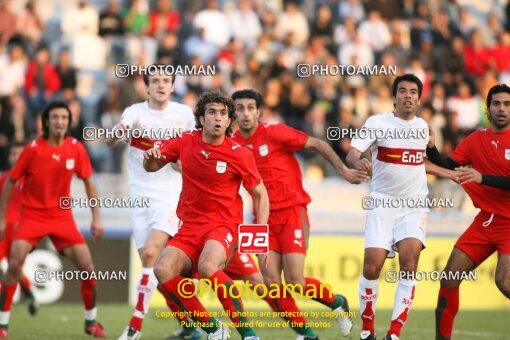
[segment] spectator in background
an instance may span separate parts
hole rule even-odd
[[[305,81],[301,80],[292,82],[291,86],[289,96],[282,101],[281,112],[286,124],[299,130],[304,132],[305,124],[305,115],[306,113],[312,105],[312,96],[308,91],[308,87]]]
[[[15,40],[13,38],[7,47],[7,53],[0,54],[0,107],[4,113],[4,115],[8,115],[11,110],[11,105],[10,98],[20,90],[21,90],[25,83],[25,72],[26,66],[25,55],[21,41]]]
[[[439,79],[438,80],[443,82],[447,86],[448,92],[453,91],[453,84],[458,83],[462,80],[464,71],[464,44],[463,39],[459,36],[455,36],[450,44],[442,53],[440,57],[441,62],[436,65],[436,71]]]
[[[472,34],[472,33],[476,28],[476,21],[471,14],[467,8],[461,8],[459,14],[459,19],[457,23],[457,28],[466,42],[469,39]]]
[[[298,46],[304,46],[308,40],[309,34],[309,28],[307,18],[294,1],[288,1],[285,5],[285,11],[278,16],[277,23],[275,30],[276,36],[279,40],[284,40],[286,37],[291,36],[291,44]]]
[[[184,44],[184,52],[186,59],[190,59],[195,56],[200,58],[201,61],[205,64],[210,64],[214,63],[219,53],[219,49],[217,45],[205,39],[205,28],[198,28],[197,33],[188,38]]]
[[[76,70],[71,64],[71,57],[69,49],[65,48],[59,52],[59,57],[57,67],[57,72],[61,81],[61,91],[72,91],[74,95],[76,89],[77,83]]]
[[[354,64],[353,59],[356,58],[358,62],[354,65],[374,65],[374,55],[372,49],[369,44],[362,40],[360,36],[357,34],[352,42],[348,42],[340,46],[338,53],[338,59],[341,65],[350,65]]]
[[[370,108],[370,112],[373,114],[380,112],[392,112],[394,109],[394,103],[392,95],[390,86],[386,83],[379,87],[379,88],[376,96],[372,96],[369,98]]]
[[[29,51],[33,51],[35,47],[39,45],[45,26],[42,19],[37,11],[36,5],[35,1],[31,0],[26,3],[24,10],[19,14],[17,22],[17,30],[18,34],[22,37],[27,45],[28,45]]]
[[[491,51],[485,47],[480,34],[477,30],[473,30],[470,35],[468,44],[464,45],[463,52],[463,58],[465,67],[465,71],[468,76],[473,77],[478,77],[483,76],[488,69],[491,57]]]
[[[336,45],[340,46],[346,43],[354,41],[357,35],[356,22],[351,18],[346,18],[343,23],[336,26],[334,33],[334,41]]]
[[[125,56],[126,52],[125,45],[123,38],[124,32],[124,24],[120,12],[120,7],[119,0],[111,0],[106,7],[104,11],[100,14],[99,21],[99,36],[103,38],[107,54],[107,59],[106,63],[109,65],[113,64],[117,64],[125,61]]]
[[[482,104],[480,96],[476,94],[474,96],[470,85],[464,80],[459,86],[456,95],[447,99],[447,107],[449,111],[458,113],[456,118],[458,126],[462,133],[468,134],[475,130],[479,126],[481,115],[481,110]]]
[[[126,31],[132,34],[142,34],[148,31],[150,26],[149,16],[148,14],[149,10],[148,3],[144,0],[133,0],[131,5],[132,6],[128,8],[123,10],[121,15],[123,18],[124,27]]]
[[[441,153],[446,155],[451,153],[455,148],[461,141],[465,136],[465,135],[461,130],[459,126],[458,115],[458,111],[450,111],[447,116],[446,123],[445,127],[441,131],[443,138],[443,147]]]
[[[383,53],[388,53],[392,54],[395,59],[396,65],[400,68],[404,67],[407,65],[409,57],[409,52],[408,48],[404,47],[403,40],[403,34],[401,25],[393,25],[391,32],[391,41],[389,45],[384,49]]]
[[[172,8],[172,3],[168,0],[157,0],[156,10],[151,12],[149,19],[150,23],[149,34],[160,42],[165,35],[170,32],[174,33],[178,31],[181,21],[180,13]]]
[[[12,106],[11,117],[11,121],[13,128],[13,137],[10,141],[18,142],[22,142],[28,140],[36,135],[35,128],[28,119],[26,109],[26,103],[21,95],[15,95],[11,98]]]
[[[13,139],[14,133],[14,127],[11,121],[10,116],[3,111],[0,106],[0,171],[2,172],[8,170],[9,166],[8,161],[9,141]]]
[[[177,34],[173,32],[167,32],[162,39],[158,46],[157,57],[158,61],[168,65],[174,65],[183,64],[183,52],[180,46]]]
[[[207,7],[197,13],[193,21],[194,28],[198,30],[202,29],[204,30],[202,38],[206,41],[214,44],[220,48],[224,47],[229,41],[232,35],[230,29],[227,17],[219,8],[219,2],[216,0],[207,0]]]
[[[5,46],[12,37],[16,34],[17,22],[17,18],[16,14],[12,10],[12,0],[1,0],[0,3],[0,47]]]
[[[497,72],[510,72],[510,32],[503,31],[499,35],[498,43],[493,47],[491,54],[494,59],[494,62]],[[487,92],[481,92],[484,93],[489,93]]]
[[[31,114],[33,120],[47,105],[59,90],[61,85],[61,82],[57,72],[50,60],[50,49],[45,45],[38,46],[35,57],[28,65],[25,81],[25,90]]]
[[[89,32],[93,35],[97,35],[99,27],[99,15],[97,10],[93,7],[88,5],[88,1],[80,0],[78,3],[78,7],[74,7],[65,11],[62,18],[61,27],[65,41],[72,42],[76,36],[84,31]]]
[[[100,36],[106,39],[113,36],[113,37],[124,36],[124,27],[122,18],[119,13],[120,7],[119,0],[110,0],[105,9],[99,16],[99,29],[98,31]]]
[[[355,22],[359,22],[365,18],[365,12],[364,7],[361,0],[340,0],[338,6],[338,14],[340,22],[344,21],[349,18],[354,20]]]
[[[385,47],[389,45],[391,41],[391,35],[387,24],[383,21],[379,12],[375,11],[370,11],[369,15],[368,20],[363,21],[360,25],[358,30],[358,34],[363,41],[367,43],[371,48],[374,54],[375,59],[377,63],[381,54]]]
[[[316,15],[314,20],[312,24],[311,23],[310,35],[312,38],[319,37],[323,39],[325,44],[329,48],[333,48],[333,39],[334,29],[332,13],[331,9],[326,5],[320,5],[316,11]]]
[[[255,46],[259,37],[262,33],[262,27],[257,13],[253,10],[251,0],[238,0],[237,7],[230,12],[228,16],[229,26],[234,38],[248,48],[251,49]]]

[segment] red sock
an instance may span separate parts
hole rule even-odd
[[[184,311],[181,311],[179,307],[165,292],[162,286],[158,285],[157,287],[158,291],[162,294],[165,299],[166,303],[168,307],[174,314],[179,323],[184,322],[188,322],[188,317],[185,316]]]
[[[280,286],[279,289],[278,297],[273,300],[266,295],[264,298],[275,312],[286,312],[284,319],[291,322],[292,327],[298,334],[303,335],[307,335],[307,326],[306,328],[307,321],[303,314],[297,305],[293,297],[291,292],[284,290],[283,286]]]
[[[7,312],[11,310],[11,308],[13,297],[16,291],[17,286],[17,282],[11,285],[7,285],[3,282],[0,289],[0,311],[5,312]]]
[[[249,336],[256,335],[250,327],[246,326],[248,323],[242,301],[237,287],[230,288],[234,285],[234,283],[231,278],[221,270],[218,270],[208,278],[212,284],[212,288],[223,307],[223,309],[229,313],[229,317],[233,322],[236,328],[243,338]]]
[[[179,284],[182,280],[191,280],[178,275],[172,279],[160,284],[160,287],[164,294],[170,298],[177,305],[179,310],[185,310],[189,311],[192,318],[201,323],[212,325],[212,327],[201,327],[208,333],[217,329],[216,320],[210,316],[210,314],[201,303],[195,295],[188,296],[188,295],[183,296],[178,288],[183,289],[189,285]],[[195,286],[194,282],[190,281],[190,286]]]
[[[328,290],[328,285],[323,284],[318,280],[314,278],[306,277],[305,282],[304,293],[306,297],[310,297],[314,300],[317,301],[326,306],[333,309],[339,307],[336,296],[329,288]]]
[[[94,279],[90,279],[86,280],[82,280],[81,283],[81,292],[82,298],[84,305],[85,310],[89,310],[93,309],[96,305],[95,301],[96,293],[96,280]]]
[[[31,284],[29,279],[23,274],[22,274],[19,280],[20,285],[24,295],[26,296],[24,297],[33,297],[33,295],[31,289]]]
[[[437,305],[435,312],[436,318],[436,339],[450,339],[453,329],[454,319],[459,309],[459,288],[440,288]]]

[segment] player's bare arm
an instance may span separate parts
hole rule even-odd
[[[361,158],[362,154],[360,151],[352,147],[351,147],[348,154],[346,158],[347,165],[351,168],[367,172],[371,171],[372,165],[370,160],[366,158]]]
[[[312,149],[316,151],[325,159],[334,166],[338,173],[348,181],[351,183],[356,184],[369,181],[370,177],[368,176],[367,171],[358,169],[349,169],[342,161],[334,151],[325,141],[309,136],[304,146],[304,148],[308,150]]]
[[[165,166],[165,163],[161,160],[165,158],[165,156],[161,154],[161,152],[159,148],[153,148],[144,152],[144,158],[143,165],[144,169],[148,172],[155,172],[159,170]]]
[[[8,177],[4,185],[1,193],[0,204],[0,240],[2,239],[5,232],[6,226],[6,217],[8,204],[12,195],[15,185],[15,181],[9,177]]]
[[[444,168],[437,165],[431,162],[427,159],[425,159],[425,165],[426,173],[429,174],[439,177],[441,177],[453,180],[457,182],[458,182],[458,176],[455,171]]]
[[[250,190],[249,190],[252,195],[256,214],[257,222],[261,224],[267,224],[269,215],[269,198],[265,187],[262,181],[260,183]],[[267,254],[260,254],[259,258],[262,264],[266,266],[268,262]]]
[[[95,240],[100,239],[104,234],[104,228],[101,221],[99,207],[97,206],[92,206],[91,209],[92,217],[91,228],[91,232]],[[97,190],[95,184],[91,176],[83,180],[85,185],[87,196],[89,200],[93,198],[96,199],[98,198]]]
[[[111,138],[107,138],[106,141],[107,145],[111,147],[112,146],[116,145],[121,139],[116,137],[118,135],[119,137],[123,135],[122,134],[118,134],[112,133],[112,137]],[[126,130],[130,127],[121,123],[118,123],[112,128],[113,132],[117,130]]]

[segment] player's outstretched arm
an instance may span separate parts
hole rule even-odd
[[[6,226],[6,217],[8,204],[12,195],[15,185],[15,181],[9,177],[7,177],[2,189],[0,201],[0,239],[2,239],[5,232]]]
[[[93,236],[96,240],[100,239],[104,234],[104,228],[101,221],[100,214],[99,206],[95,205],[91,207],[92,217],[91,228],[91,232]],[[86,193],[89,200],[98,198],[97,190],[95,184],[91,176],[83,180],[85,185]]]
[[[266,188],[261,179],[260,183],[250,190],[249,190],[252,195],[253,199],[253,204],[254,204],[257,221],[257,223],[262,224],[267,224],[269,215],[269,200]],[[268,261],[267,255],[263,254],[259,256],[260,263],[267,267]]]
[[[367,172],[371,170],[372,166],[371,161],[366,158],[361,158],[362,154],[362,152],[353,147],[351,147],[348,154],[346,158],[346,161],[349,167],[352,168]]]
[[[455,173],[458,180],[461,184],[465,184],[473,182],[476,183],[489,186],[500,189],[506,190],[510,190],[510,177],[506,176],[498,176],[486,174],[482,174],[473,168],[467,167],[457,167]]]
[[[371,180],[367,173],[367,170],[359,169],[349,169],[342,161],[330,146],[324,141],[320,139],[309,136],[303,148],[310,150],[311,149],[317,152],[325,159],[334,166],[338,173],[348,181],[351,183],[357,184]]]
[[[106,144],[111,147],[112,146],[116,145],[121,139],[120,136],[124,135],[123,134],[117,133],[118,134],[112,133],[112,137],[106,139]],[[129,126],[126,126],[120,123],[118,123],[113,127],[112,132],[114,132],[117,130],[125,130],[129,129]],[[118,136],[119,136],[119,138],[115,137]]]
[[[425,159],[425,166],[426,172],[427,174],[431,174],[435,176],[450,179],[457,182],[458,184],[458,177],[455,171],[444,168],[437,165],[431,162],[427,159]]]
[[[161,154],[161,152],[159,148],[151,148],[153,149],[146,150],[144,153],[144,158],[143,165],[144,169],[148,172],[155,172],[159,170],[164,167],[166,163],[163,162],[162,159],[165,159],[165,156]]]

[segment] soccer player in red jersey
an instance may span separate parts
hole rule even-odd
[[[456,170],[458,180],[472,200],[474,205],[481,210],[467,230],[458,239],[448,261],[444,271],[451,273],[465,273],[473,270],[497,250],[498,260],[495,277],[496,286],[510,300],[510,156],[510,87],[501,83],[492,87],[489,91],[486,102],[488,110],[488,117],[491,124],[490,128],[475,131],[465,138],[447,158],[440,155],[435,145],[427,149],[427,155],[430,161],[445,168]],[[459,308],[459,288],[462,280],[442,280],[436,310],[436,339],[451,339],[454,320]]]
[[[0,260],[6,257],[9,261],[9,256],[15,230],[20,219],[21,199],[21,194],[22,180],[17,182],[7,209],[6,224],[6,229],[4,237],[0,240]],[[21,289],[28,305],[28,310],[31,315],[35,315],[37,311],[37,304],[34,296],[32,292],[30,280],[22,273],[19,281]],[[25,144],[19,143],[14,143],[10,147],[8,161],[11,168],[14,166],[19,158]],[[0,193],[5,183],[9,176],[9,172],[5,172],[0,178]]]
[[[8,270],[3,280],[0,293],[0,339],[6,338],[12,300],[26,256],[38,243],[41,238],[49,236],[57,250],[70,258],[79,270],[91,273],[94,269],[90,252],[82,235],[76,225],[71,210],[60,209],[61,198],[70,196],[70,187],[72,176],[76,173],[84,182],[88,198],[97,198],[97,192],[92,177],[92,169],[89,158],[83,145],[75,139],[68,136],[72,118],[70,110],[64,103],[53,102],[44,111],[42,115],[43,136],[36,139],[25,147],[17,163],[11,171],[2,191],[0,206],[0,237],[3,237],[6,229],[6,214],[7,208],[17,180],[24,179],[21,200],[22,209],[20,222],[13,239]],[[85,333],[95,337],[105,337],[106,333],[96,319],[97,310],[95,305],[96,285],[95,278],[81,281],[81,292],[85,309]],[[97,239],[103,235],[104,231],[100,218],[98,207],[93,207],[92,212],[91,234]]]
[[[243,222],[242,199],[238,192],[241,184],[254,196],[258,222],[267,224],[269,209],[269,198],[250,151],[230,139],[232,122],[235,118],[235,108],[232,100],[210,91],[201,95],[197,103],[195,113],[198,130],[183,134],[183,139],[177,138],[164,142],[160,149],[156,148],[145,151],[144,168],[150,172],[158,171],[170,162],[180,161],[182,165],[183,185],[176,213],[183,223],[177,234],[169,242],[157,260],[154,271],[164,290],[178,304],[191,313],[191,317],[200,322],[203,328],[208,334],[207,339],[226,339],[230,332],[228,328],[213,318],[201,304],[195,295],[182,294],[182,289],[190,276],[197,272],[204,278],[210,279],[218,298],[236,326],[243,340],[259,340],[245,317],[243,305],[237,290],[230,297],[227,287],[232,287],[233,281],[222,271],[225,263],[237,246],[238,225]]]
[[[260,94],[252,90],[236,91],[232,96],[236,106],[237,123],[240,129],[233,136],[234,140],[251,150],[269,195],[271,211],[269,218],[269,241],[270,253],[267,267],[261,266],[266,285],[276,284],[281,285],[281,274],[283,269],[286,283],[301,286],[304,294],[309,297],[308,291],[322,292],[322,298],[317,297],[313,299],[339,313],[338,321],[342,335],[348,336],[352,328],[352,319],[344,317],[342,313],[349,311],[347,300],[344,296],[331,292],[318,280],[314,278],[304,277],[304,265],[310,231],[306,205],[312,201],[303,188],[301,170],[293,153],[303,149],[314,150],[318,152],[336,168],[339,173],[351,183],[359,183],[370,180],[365,172],[347,168],[327,143],[283,124],[268,125],[259,122],[262,99]],[[304,325],[297,339],[316,339],[315,333]]]

